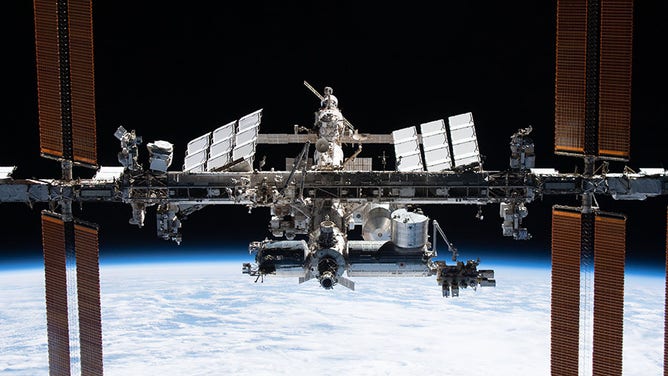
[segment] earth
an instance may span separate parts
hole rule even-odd
[[[209,259],[139,262],[101,262],[101,281],[104,357],[106,375],[372,375],[464,374],[525,375],[549,375],[550,281],[549,263],[485,262],[480,267],[496,269],[497,287],[462,291],[459,298],[443,298],[434,278],[355,278],[356,292],[337,286],[332,290],[324,290],[314,281],[300,285],[292,278],[267,277],[262,284],[241,273],[241,260]],[[28,267],[3,266],[0,274],[0,375],[44,375],[48,374],[44,293],[42,264],[36,262]],[[624,338],[624,375],[660,375],[663,368],[664,281],[662,272],[650,273],[629,268],[626,279]]]

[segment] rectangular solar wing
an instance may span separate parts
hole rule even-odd
[[[186,156],[208,149],[210,143],[211,131],[190,141],[187,145],[187,149]]]
[[[481,164],[481,158],[478,146],[476,133],[472,113],[468,113],[452,116],[448,118],[451,140],[453,151],[454,166],[464,166],[474,164]]]
[[[412,171],[424,171],[422,160],[417,133],[416,127],[412,126],[411,127],[403,128],[392,132],[392,136],[394,145],[396,161],[396,167],[397,171],[405,172]]]
[[[626,238],[626,220],[623,216],[602,214],[595,217],[594,267],[594,300],[593,335],[593,376],[622,376],[623,315],[624,295],[624,273]]]
[[[81,374],[95,376],[103,374],[102,335],[101,326],[100,289],[99,264],[98,231],[97,226],[79,223],[74,224],[76,261],[78,305],[79,311],[79,323]]]
[[[69,54],[70,66],[71,97],[72,131],[72,149],[74,161],[92,167],[97,165],[96,131],[95,95],[93,49],[92,8],[92,0],[69,0],[68,5]]]
[[[581,224],[581,214],[578,212],[554,207],[552,215],[552,254],[551,301],[551,374],[562,376],[577,376],[579,364],[580,283]]]
[[[236,146],[233,150],[232,159],[235,160],[242,158],[246,159],[251,160],[255,154],[256,144],[255,142],[248,142],[240,146]]]
[[[235,130],[236,120],[225,125],[220,127],[213,131],[212,142],[214,144],[221,141],[225,139],[233,138]]]
[[[232,161],[229,153],[225,153],[208,159],[206,166],[206,171],[217,171],[222,167],[226,165]]]
[[[259,115],[258,113],[257,122],[252,123],[248,121],[244,122],[242,117],[239,121],[239,128],[235,137],[235,145],[232,151],[232,160],[237,160],[241,158],[248,160],[250,165],[252,166],[253,158],[255,154],[259,129]],[[255,117],[248,118],[249,115],[245,118],[252,119]],[[245,125],[245,129],[241,127]]]
[[[209,153],[211,158],[218,156],[222,154],[227,154],[229,155],[232,149],[233,143],[233,138],[228,138],[219,141],[211,145]]]
[[[450,153],[450,149],[444,120],[441,119],[420,125],[422,137],[422,141],[425,160],[425,164],[427,171],[441,171],[452,168],[453,163]]]
[[[585,116],[585,94],[587,26],[587,2],[582,0],[558,0],[557,5],[556,75],[555,80],[555,153],[562,152],[584,154]]]
[[[205,166],[208,158],[208,149],[202,149],[187,155],[184,160],[184,171],[191,172],[202,172],[205,170]]]
[[[56,1],[40,0],[34,0],[34,14],[36,57],[36,64],[40,141],[40,151],[42,155],[54,158],[63,158],[63,143],[60,86],[60,62],[58,28],[58,6]]]
[[[238,131],[240,132],[245,130],[249,128],[260,124],[261,120],[262,113],[262,109],[260,109],[239,119],[238,124]]]
[[[250,143],[256,143],[259,130],[259,126],[258,124],[248,127],[242,130],[240,129],[237,133],[235,137],[235,148],[237,148]]]
[[[68,312],[66,258],[65,223],[59,218],[47,214],[42,212],[42,237],[44,256],[45,276],[46,313],[47,325],[49,368],[51,376],[70,376],[70,358]]]
[[[630,152],[631,93],[632,53],[633,25],[633,0],[611,0],[600,2],[600,54],[599,77],[599,117],[598,140],[599,156],[628,159]]]

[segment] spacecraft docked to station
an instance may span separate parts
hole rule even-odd
[[[51,375],[70,375],[70,341],[79,341],[82,375],[103,374],[97,225],[73,217],[72,203],[118,202],[132,207],[130,223],[143,228],[148,207],[155,207],[158,237],[180,243],[183,221],[190,215],[209,205],[234,205],[269,209],[269,238],[250,242],[249,249],[256,260],[242,265],[242,271],[259,280],[268,275],[289,276],[301,283],[314,279],[326,290],[339,285],[353,290],[355,277],[395,276],[400,277],[435,276],[444,296],[459,296],[460,288],[496,285],[493,270],[478,270],[479,260],[458,261],[458,251],[438,223],[423,212],[429,205],[498,205],[502,235],[523,241],[532,237],[522,223],[528,213],[527,204],[544,196],[580,196],[580,207],[553,207],[551,366],[553,375],[577,375],[580,367],[583,325],[593,325],[592,374],[596,375],[621,375],[621,346],[626,216],[601,210],[594,197],[604,195],[619,200],[639,200],[668,195],[668,171],[659,168],[609,172],[607,160],[627,161],[630,154],[630,81],[632,21],[632,1],[562,0],[558,1],[555,153],[583,159],[583,172],[561,173],[551,168],[537,168],[530,126],[510,135],[508,169],[501,171],[484,170],[472,113],[460,114],[409,127],[395,130],[390,134],[364,134],[343,116],[333,89],[327,86],[321,94],[307,82],[303,82],[320,100],[312,127],[295,126],[290,134],[260,134],[261,109],[188,141],[182,170],[170,170],[175,148],[171,142],[158,140],[145,144],[149,162],[142,163],[142,137],[120,126],[113,135],[120,141],[119,166],[97,166],[92,40],[92,6],[90,0],[34,1],[41,155],[61,162],[61,179],[12,179],[13,167],[0,167],[0,202],[48,203],[49,209],[42,212],[49,362]],[[263,144],[300,144],[302,152],[287,158],[285,170],[262,170],[265,160],[255,161],[256,147]],[[386,144],[394,147],[394,169],[373,170],[371,158],[363,157],[363,144]],[[593,258],[594,291],[584,283],[581,301],[580,286],[581,260],[589,264]],[[73,164],[98,170],[92,179],[73,178]],[[437,240],[442,239],[454,262],[437,259]],[[583,324],[580,311],[590,309],[593,294],[593,319]],[[78,318],[78,331],[68,326]]]

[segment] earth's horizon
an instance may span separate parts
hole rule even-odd
[[[262,284],[241,273],[241,263],[251,261],[248,255],[235,253],[226,257],[210,254],[175,257],[160,262],[150,257],[101,257],[101,287],[105,375],[127,374],[196,375],[225,374],[253,375],[304,374],[406,375],[442,373],[450,374],[493,373],[497,375],[549,375],[549,325],[550,281],[549,260],[534,260],[519,265],[517,260],[484,258],[480,268],[496,269],[497,287],[462,290],[459,298],[444,299],[434,278],[355,278],[356,292],[337,286],[328,292],[313,281],[299,285],[295,278],[266,277]],[[4,330],[0,340],[0,373],[4,375],[31,375],[48,373],[42,265],[36,260],[0,267],[0,322]],[[630,266],[625,281],[624,375],[660,374],[663,366],[663,331],[664,279],[660,270]]]

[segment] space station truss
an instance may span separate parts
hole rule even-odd
[[[248,171],[252,170],[253,161],[256,149],[260,124],[262,115],[262,108],[239,119],[224,125],[210,132],[191,140],[188,144],[183,168],[184,172],[192,172],[219,171],[226,170],[232,163],[243,162],[240,169]]]
[[[420,124],[421,134],[417,134],[415,126],[400,129],[392,132],[392,136],[395,152],[397,171],[403,172],[412,171],[425,171],[435,172],[454,169],[458,167],[481,166],[482,160],[478,145],[475,127],[471,112],[448,117],[450,139],[443,119]],[[424,164],[423,162],[420,144],[424,153]]]

